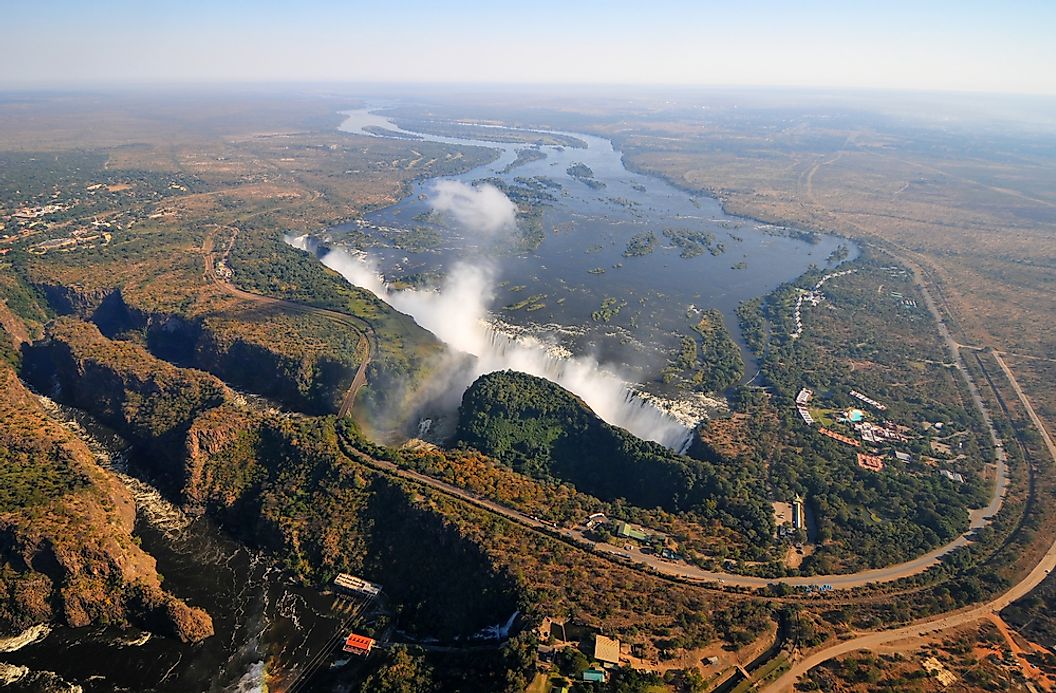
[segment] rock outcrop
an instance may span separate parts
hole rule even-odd
[[[169,491],[178,491],[184,484],[183,443],[186,432],[197,415],[232,399],[235,395],[221,382],[205,372],[179,368],[155,358],[139,345],[105,338],[94,324],[62,317],[49,325],[45,338],[24,351],[23,374],[40,391],[55,395],[68,404],[83,409],[152,453],[155,467],[153,471]]]
[[[0,509],[0,629],[10,633],[44,621],[57,621],[75,627],[107,623],[130,623],[193,643],[212,635],[212,620],[203,610],[189,606],[162,589],[154,558],[141,549],[132,534],[136,512],[130,492],[112,475],[100,467],[84,443],[47,415],[37,399],[27,391],[10,368],[0,368]]]
[[[326,319],[307,315],[289,315],[267,310],[248,310],[238,319],[227,316],[189,316],[147,309],[129,302],[120,288],[90,290],[41,283],[37,288],[44,293],[54,312],[93,322],[106,337],[113,337],[132,331],[142,334],[151,353],[165,360],[207,371],[231,384],[272,398],[295,410],[316,415],[336,412],[360,362],[357,345],[362,336],[347,326],[331,324]],[[259,378],[261,372],[271,373],[273,377]]]
[[[342,454],[334,419],[276,412],[250,405],[209,374],[161,361],[141,346],[104,337],[94,325],[64,318],[50,325],[46,338],[25,350],[25,371],[34,383],[53,388],[58,399],[81,408],[118,430],[148,455],[150,475],[173,500],[205,511],[231,534],[269,552],[305,581],[326,583],[338,572],[352,572],[390,583],[390,596],[403,604],[401,626],[446,636],[465,635],[493,622],[497,613],[510,613],[518,602],[516,582],[493,567],[488,557],[445,519],[444,511],[421,497],[417,490],[388,479]],[[151,601],[144,591],[139,612],[177,625],[182,638],[192,636],[201,624],[177,606]],[[450,576],[438,601],[425,598],[436,587],[433,574],[420,569],[430,564]]]

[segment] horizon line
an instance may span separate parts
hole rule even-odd
[[[263,88],[315,87],[376,88],[501,88],[506,90],[527,89],[571,89],[620,90],[637,89],[659,91],[687,90],[692,91],[749,91],[839,93],[892,93],[910,95],[1017,97],[1056,99],[1056,92],[997,91],[986,89],[948,89],[933,87],[911,87],[868,85],[857,86],[847,85],[774,84],[661,82],[561,82],[533,81],[517,82],[445,80],[441,81],[386,80],[283,79],[279,80],[259,79],[187,80],[174,79],[154,81],[109,81],[71,83],[58,81],[35,82],[0,82],[0,93],[35,93],[54,92],[71,93],[101,91],[161,91],[169,89],[200,89],[205,90],[226,87]]]

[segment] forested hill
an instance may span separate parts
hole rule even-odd
[[[605,423],[574,395],[546,380],[510,370],[483,375],[464,393],[457,436],[460,443],[497,458],[519,471],[540,478],[557,478],[573,483],[581,490],[606,500],[622,499],[644,508],[660,507],[670,511],[690,511],[754,532],[769,534],[772,520],[761,483],[744,475],[739,466],[715,464],[677,454],[660,445],[637,438],[622,429]]]

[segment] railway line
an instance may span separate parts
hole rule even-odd
[[[841,655],[860,650],[871,650],[894,642],[915,641],[942,631],[970,624],[989,617],[1025,596],[1041,583],[1056,566],[1056,538],[1054,538],[1034,568],[1016,584],[995,598],[981,605],[940,615],[901,627],[862,633],[854,637],[823,648],[794,663],[789,670],[764,690],[773,693],[793,690],[796,681],[815,667]],[[999,351],[992,351],[993,355],[1031,421],[1038,431],[1054,465],[1056,465],[1056,444]],[[980,404],[979,394],[961,360],[960,345],[955,342],[940,320],[940,331],[956,355],[958,367],[970,384],[974,399]],[[920,287],[930,310],[938,317],[938,312],[925,286],[921,282]],[[986,422],[995,438],[992,424],[987,416]]]

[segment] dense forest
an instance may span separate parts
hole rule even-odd
[[[683,335],[667,366],[662,372],[662,377],[665,382],[681,381],[695,390],[705,392],[721,392],[733,385],[743,376],[744,363],[739,349],[727,330],[721,312],[714,309],[700,311],[690,310],[689,315],[692,323],[692,335]]]
[[[821,573],[886,565],[907,560],[952,539],[967,527],[969,509],[985,504],[986,490],[980,474],[989,454],[979,443],[986,435],[957,378],[941,365],[945,354],[926,312],[906,300],[923,303],[904,270],[885,266],[866,257],[851,267],[857,271],[826,283],[822,306],[803,311],[804,336],[792,340],[794,307],[798,294],[824,276],[817,270],[774,292],[763,300],[744,304],[738,312],[748,343],[760,359],[769,393],[746,393],[734,401],[737,410],[748,414],[755,428],[735,453],[740,458],[752,458],[765,464],[775,499],[804,495],[816,521],[818,549],[805,560],[800,570]],[[888,457],[880,474],[859,469],[852,449],[821,435],[800,420],[792,402],[801,387],[811,387],[830,409],[839,411],[856,403],[848,391],[857,388],[888,404],[883,417],[907,425],[908,440],[899,448],[912,454],[910,463]],[[964,474],[965,483],[952,483],[921,459],[930,454],[930,441],[939,436],[937,430],[921,428],[928,421],[945,422],[946,436],[956,433],[962,454],[946,463]],[[705,437],[716,438],[718,426],[705,427]],[[880,453],[889,454],[895,449],[887,445]],[[772,432],[759,424],[770,420]]]
[[[460,442],[495,457],[517,470],[534,477],[564,480],[604,500],[626,499],[628,503],[646,508],[658,507],[671,511],[693,511],[708,519],[717,519],[750,535],[754,541],[768,544],[774,526],[761,482],[746,475],[738,466],[714,464],[675,453],[658,444],[642,440],[601,420],[577,397],[549,381],[512,371],[483,375],[464,393],[457,436]]]

